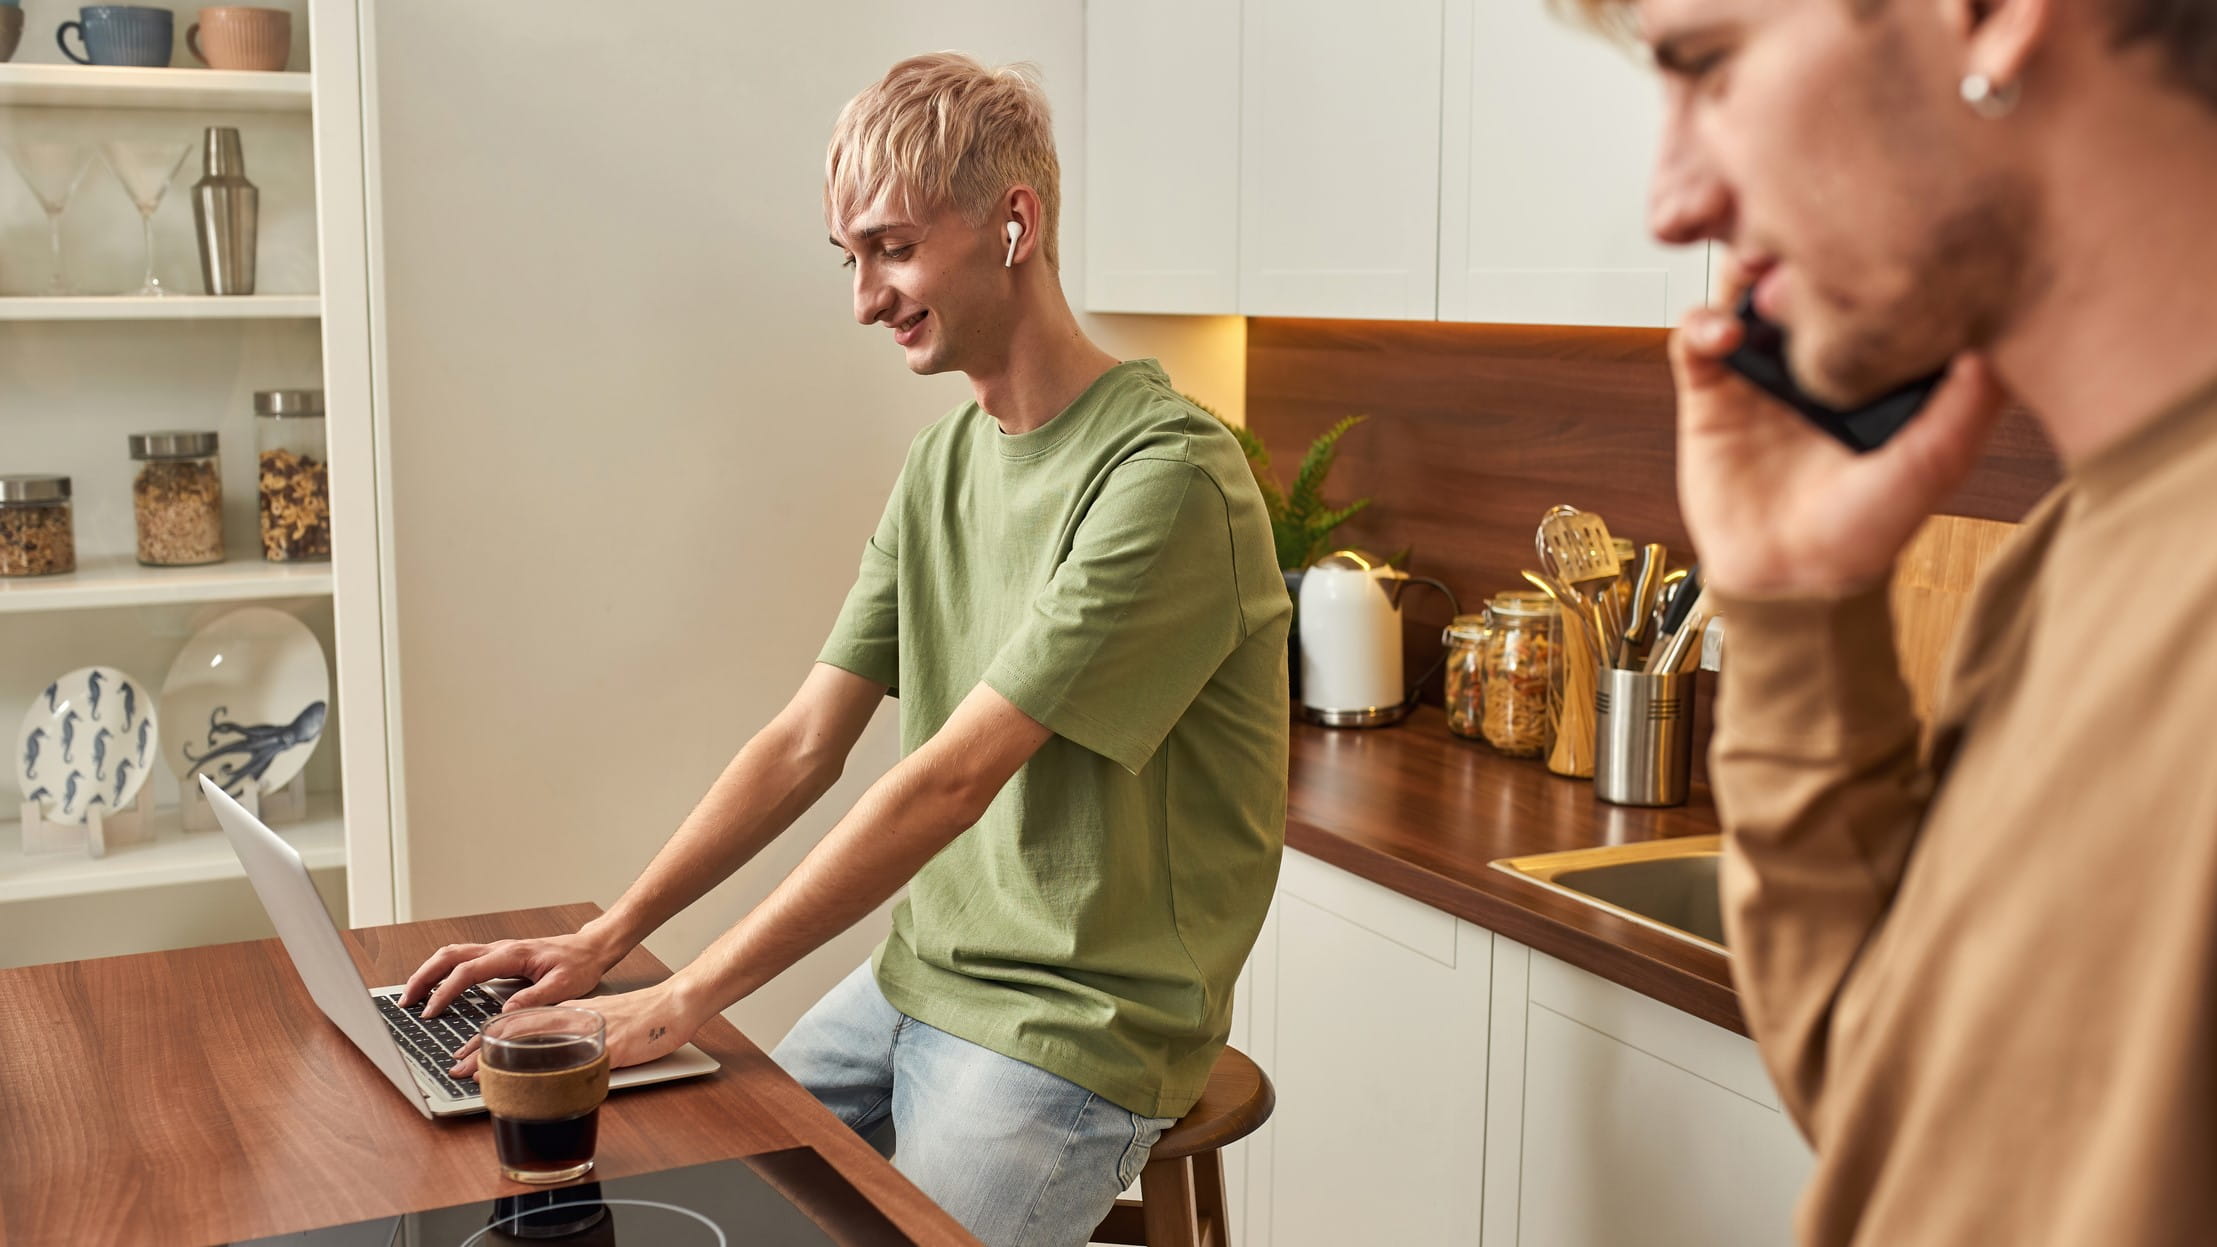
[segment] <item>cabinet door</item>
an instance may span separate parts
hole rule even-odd
[[[1668,326],[1706,298],[1708,247],[1668,248],[1654,242],[1646,227],[1647,188],[1661,121],[1659,82],[1633,51],[1573,24],[1545,3],[1447,0],[1441,206],[1440,319],[1535,324]]]
[[[1246,1247],[1342,1247],[1351,1243],[1474,1244],[1479,1240],[1490,937],[1477,927],[1300,855],[1289,852],[1275,910],[1256,960],[1254,1054],[1276,1085],[1277,1108],[1272,1122],[1254,1137],[1247,1156]]]
[[[1333,0],[1249,0],[1243,21],[1240,272],[1240,310],[1247,315],[1430,320],[1436,316],[1442,0],[1379,0],[1359,5]]]
[[[1094,312],[1234,314],[1238,311],[1240,0],[1094,0],[1086,5],[1085,307]]]
[[[1812,1165],[1809,1150],[1783,1113],[1749,1040],[1496,936],[1485,1240],[1488,1247],[1620,1247],[1773,1247],[1791,1241],[1792,1207]]]

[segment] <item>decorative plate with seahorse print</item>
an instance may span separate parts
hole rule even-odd
[[[248,607],[225,614],[190,638],[171,667],[161,691],[167,734],[162,754],[181,783],[191,783],[196,774],[205,773],[236,799],[252,784],[269,793],[289,783],[304,768],[322,736],[331,706],[330,668],[318,639],[300,619],[271,607]]]
[[[57,824],[78,825],[96,808],[108,814],[133,804],[161,745],[154,697],[143,682],[115,667],[95,666],[74,670],[43,687],[26,711],[14,750],[16,778],[23,797],[41,806],[41,817]]]

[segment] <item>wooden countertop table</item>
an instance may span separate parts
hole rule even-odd
[[[1746,1031],[1726,957],[1488,867],[1494,859],[1719,832],[1716,812],[1706,789],[1697,786],[1686,806],[1656,809],[1611,806],[1594,798],[1592,784],[1553,776],[1538,762],[1513,760],[1448,732],[1442,711],[1426,706],[1395,727],[1358,730],[1295,725],[1292,733],[1287,846],[1743,1035]]]
[[[0,970],[0,1246],[222,1243],[471,1202],[529,1189],[499,1176],[487,1117],[425,1120],[316,1009],[278,940]],[[975,1246],[975,1240],[720,1017],[695,1039],[724,1066],[709,1077],[612,1093],[602,1111],[596,1177],[605,1179],[798,1147],[810,1147],[888,1220],[917,1243]],[[441,944],[571,931],[600,911],[582,904],[358,930],[345,935],[369,984],[399,983]],[[611,990],[630,990],[667,976],[667,967],[639,949],[607,975]],[[853,1209],[862,1222],[884,1226],[868,1209]]]

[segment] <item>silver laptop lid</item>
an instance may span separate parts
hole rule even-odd
[[[202,774],[197,779],[310,994],[323,1013],[422,1114],[432,1115],[425,1096],[385,1024],[298,852]]]

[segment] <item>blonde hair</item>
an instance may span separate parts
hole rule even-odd
[[[1585,25],[1594,31],[1612,40],[1627,43],[1637,42],[1638,30],[1633,0],[1549,0],[1550,7],[1560,14]]]
[[[836,123],[826,155],[825,212],[835,231],[841,218],[897,195],[907,207],[951,208],[972,225],[982,224],[1012,185],[1030,185],[1041,202],[1040,245],[1048,265],[1058,266],[1059,166],[1054,147],[1049,106],[1034,67],[1022,64],[990,68],[961,53],[942,52],[907,58],[845,105]]]

